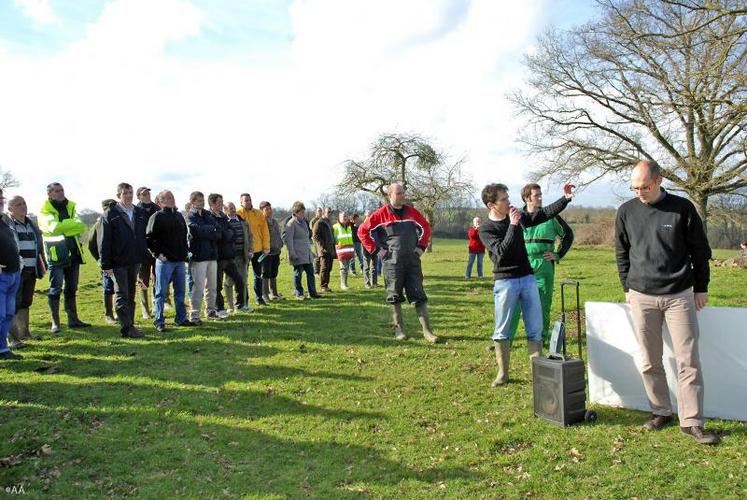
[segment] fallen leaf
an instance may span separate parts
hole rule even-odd
[[[44,444],[40,449],[40,452],[44,455],[48,456],[52,454],[53,452],[52,448],[48,444]]]
[[[22,455],[12,455],[7,457],[0,457],[0,467],[11,467],[22,463]]]

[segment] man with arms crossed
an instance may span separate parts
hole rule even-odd
[[[616,220],[616,258],[621,282],[631,309],[635,333],[641,350],[643,382],[652,411],[652,418],[642,426],[647,430],[659,430],[672,422],[672,408],[663,363],[662,322],[667,321],[678,371],[678,412],[681,431],[702,444],[715,444],[720,441],[717,436],[704,430],[703,405],[703,381],[699,358],[698,343],[699,331],[696,313],[706,305],[711,252],[701,220],[692,203],[661,188],[662,178],[660,166],[654,161],[646,160],[637,163],[632,173],[630,190],[637,196],[622,205],[618,210]]]

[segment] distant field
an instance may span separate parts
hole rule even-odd
[[[65,497],[276,497],[352,498],[361,497],[435,498],[553,497],[738,498],[747,496],[747,424],[722,421],[708,423],[722,432],[723,444],[712,448],[698,446],[673,427],[651,435],[639,431],[646,413],[598,406],[599,422],[561,429],[534,418],[525,340],[520,336],[513,347],[510,385],[491,390],[495,360],[486,350],[493,319],[490,279],[465,281],[466,241],[438,240],[423,262],[434,328],[445,342],[429,347],[418,336],[413,308],[405,308],[406,327],[413,340],[394,342],[382,289],[364,290],[361,277],[352,277],[353,289],[310,302],[285,301],[197,329],[172,329],[161,335],[145,323],[146,341],[121,340],[116,327],[103,325],[96,265],[86,265],[81,282],[81,316],[96,326],[85,331],[64,330],[62,337],[49,339],[45,297],[38,295],[32,312],[33,328],[48,338],[24,350],[25,360],[0,364],[0,422],[4,439],[0,443],[0,489],[22,485],[27,495]],[[610,248],[574,248],[557,268],[559,277],[581,280],[582,300],[619,301],[623,298]],[[713,268],[709,305],[747,307],[747,270]],[[281,291],[290,297],[290,267],[284,262],[281,267]],[[716,251],[718,258],[732,257],[735,251]]]

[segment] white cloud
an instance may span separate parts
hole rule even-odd
[[[181,204],[192,189],[221,192],[229,200],[244,191],[286,207],[297,198],[308,202],[337,182],[342,161],[365,153],[366,146],[382,131],[417,131],[434,139],[443,149],[469,158],[467,166],[478,185],[490,180],[517,183],[521,181],[523,160],[513,149],[515,130],[511,109],[503,97],[508,89],[520,84],[522,74],[516,56],[533,38],[540,0],[511,5],[489,0],[467,1],[461,14],[453,1],[358,1],[300,0],[291,7],[293,38],[289,57],[271,67],[246,65],[233,59],[213,61],[175,57],[165,50],[170,44],[198,34],[206,22],[205,14],[185,0],[119,0],[108,4],[82,40],[45,59],[25,59],[0,50],[0,63],[6,76],[0,81],[0,166],[13,172],[24,183],[18,191],[27,196],[31,208],[41,205],[45,185],[55,178],[63,182],[70,197],[84,206],[98,209],[98,201],[113,194],[114,186],[122,180],[156,189],[172,188]],[[183,180],[164,181],[170,174]]]
[[[43,26],[57,23],[59,20],[57,17],[48,0],[14,0],[17,7],[19,7],[26,16],[32,19],[35,23]]]

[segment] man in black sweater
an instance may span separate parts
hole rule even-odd
[[[154,323],[158,332],[166,331],[164,312],[165,299],[169,294],[168,285],[172,282],[174,291],[175,325],[180,326],[193,326],[186,316],[186,310],[184,298],[185,290],[185,263],[188,257],[187,238],[187,224],[183,217],[176,208],[173,193],[167,189],[158,193],[156,199],[161,209],[151,216],[146,227],[146,239],[149,252],[155,259],[155,268]]]
[[[567,183],[563,186],[564,196],[555,202],[532,213],[521,211],[510,204],[507,187],[502,184],[488,184],[482,191],[482,200],[490,212],[487,220],[482,223],[479,229],[479,237],[486,248],[493,264],[494,288],[495,329],[492,338],[495,343],[496,358],[498,369],[497,377],[492,384],[493,388],[508,382],[508,374],[510,357],[511,323],[516,307],[520,302],[527,338],[527,344],[530,358],[541,355],[543,324],[542,311],[538,288],[528,257],[522,229],[540,224],[551,219],[565,208],[573,196],[573,184]]]
[[[678,371],[678,412],[681,430],[703,444],[717,444],[718,436],[704,431],[703,404],[703,383],[698,351],[699,332],[696,313],[706,305],[711,252],[701,219],[690,201],[661,189],[662,178],[660,166],[654,161],[641,161],[633,169],[630,188],[637,196],[622,205],[618,210],[616,220],[616,258],[621,282],[631,310],[635,333],[641,350],[643,381],[653,415],[644,425],[645,430],[658,430],[672,422],[672,408],[663,364],[662,322],[667,321]]]

